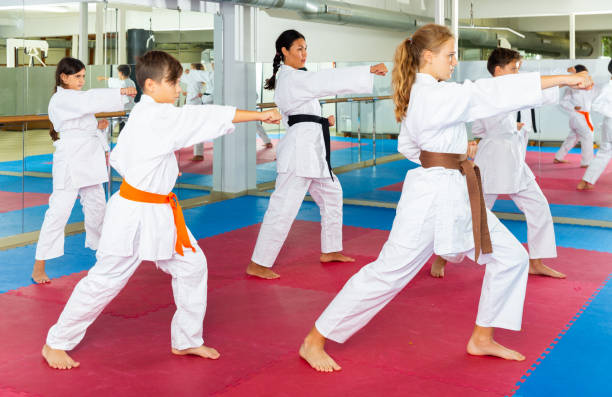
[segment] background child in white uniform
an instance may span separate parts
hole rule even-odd
[[[192,63],[189,69],[184,71],[184,73],[181,77],[181,82],[187,85],[186,98],[186,104],[196,105],[209,104],[213,104],[212,89],[212,74],[206,71],[202,63]],[[204,161],[203,152],[204,146],[201,142],[193,145],[193,156],[192,161]]]
[[[286,238],[306,193],[308,191],[321,210],[321,262],[341,261],[346,262],[355,260],[342,254],[342,189],[337,177],[333,176],[329,162],[329,135],[320,123],[329,125],[329,121],[321,117],[321,109],[318,98],[333,95],[356,93],[371,93],[373,89],[373,74],[385,75],[387,70],[384,64],[325,70],[314,72],[300,70],[305,64],[307,56],[306,43],[303,35],[294,30],[287,30],[276,39],[276,51],[273,76],[266,81],[265,89],[275,89],[274,101],[281,111],[287,131],[277,146],[277,176],[275,190],[270,198],[269,205],[263,220],[251,261],[246,270],[247,274],[268,279],[280,277],[271,269]],[[305,116],[317,121],[291,123],[294,116]]]
[[[105,130],[109,122],[105,120],[99,122],[95,117],[95,113],[118,111],[123,110],[123,96],[137,94],[134,88],[81,90],[85,81],[85,65],[77,59],[65,57],[58,63],[55,75],[56,79],[56,91],[49,103],[48,112],[52,126],[50,132],[55,148],[52,171],[53,179],[53,189],[38,240],[32,277],[36,283],[45,283],[50,281],[45,271],[45,261],[64,255],[64,230],[77,197],[81,196],[81,203],[83,207],[86,236],[85,246],[96,250],[99,242],[106,202],[102,183],[107,182],[108,178],[105,155],[109,148]]]
[[[541,104],[542,89],[561,84],[593,84],[587,76],[556,76],[542,77],[537,73],[505,76],[460,84],[446,83],[456,65],[454,37],[447,27],[430,24],[420,28],[396,50],[393,74],[394,101],[396,106],[396,118],[402,122],[398,144],[399,151],[410,160],[425,163],[423,167],[408,171],[390,235],[377,260],[365,266],[351,278],[318,319],[299,350],[299,354],[316,370],[328,372],[339,370],[340,366],[323,350],[326,339],[343,342],[360,329],[398,293],[413,278],[434,252],[457,261],[467,256],[486,266],[476,324],[467,346],[468,353],[474,355],[492,355],[512,360],[524,360],[524,356],[497,343],[493,338],[493,327],[520,330],[528,268],[528,256],[523,247],[489,210],[484,210],[475,172],[466,157],[467,147],[466,122]],[[468,196],[466,181],[477,194]],[[464,175],[455,167],[461,167]]]
[[[131,72],[130,66],[126,64],[122,64],[117,67],[118,77],[112,77],[98,76],[97,79],[101,81],[106,80],[109,88],[125,88],[132,87],[136,88],[134,81],[130,78]],[[131,96],[123,96],[124,110],[128,111],[132,109],[134,105],[134,98]]]
[[[135,106],[110,158],[111,164],[124,179],[119,192],[113,195],[109,202],[96,263],[85,278],[78,283],[57,322],[49,331],[42,354],[52,368],[69,369],[80,365],[65,352],[74,348],[83,338],[87,328],[120,291],[143,260],[155,261],[158,267],[172,276],[172,287],[177,309],[171,324],[172,352],[177,355],[192,354],[215,359],[220,356],[216,350],[203,345],[202,332],[207,293],[207,271],[206,260],[195,239],[186,227],[180,211],[173,211],[170,204],[178,202],[171,192],[178,175],[178,165],[174,152],[197,142],[217,137],[234,131],[233,123],[258,120],[277,123],[281,118],[277,111],[255,112],[238,110],[230,106],[173,106],[181,91],[179,80],[182,68],[177,60],[162,51],[151,51],[140,58],[136,66],[137,79],[144,93],[139,103]],[[165,202],[143,201],[142,196],[161,196]]]

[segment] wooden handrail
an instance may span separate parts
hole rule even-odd
[[[48,115],[19,115],[17,116],[0,116],[0,123],[5,124],[21,123],[25,122],[44,121],[49,121]],[[123,112],[117,112],[99,113],[95,115],[98,118],[104,118],[125,116],[127,112],[121,111]]]

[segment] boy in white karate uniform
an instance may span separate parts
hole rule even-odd
[[[525,161],[529,130],[523,123],[517,123],[516,111],[474,121],[471,126],[474,137],[481,138],[474,161],[480,169],[485,203],[488,210],[492,208],[499,194],[508,194],[526,217],[530,260],[529,273],[558,278],[565,278],[564,274],[554,270],[542,263],[542,258],[555,258],[557,255],[553,221],[548,202],[536,182],[534,175]],[[495,77],[518,73],[522,56],[514,50],[503,48],[495,48],[490,55],[487,64],[488,71]],[[559,87],[553,87],[543,91],[542,105],[558,103]],[[431,273],[433,277],[443,277],[446,261],[438,256],[432,266]]]
[[[601,134],[601,143],[598,151],[595,157],[585,172],[584,176],[577,186],[577,190],[589,190],[593,189],[594,185],[604,171],[612,157],[612,80],[600,89],[598,94],[592,105],[592,110],[604,115],[603,127]],[[612,59],[608,65],[608,70],[612,75]]]
[[[299,70],[305,66],[307,55],[306,42],[303,35],[294,30],[286,30],[276,40],[276,53],[273,63],[273,75],[266,83],[265,89],[275,89],[274,101],[281,111],[287,131],[277,146],[277,177],[274,192],[270,198],[269,205],[263,220],[251,260],[246,270],[246,274],[267,279],[279,278],[278,274],[271,270],[304,198],[308,191],[321,210],[321,262],[351,262],[355,260],[342,254],[342,189],[337,177],[333,174],[330,162],[330,137],[329,132],[330,120],[321,117],[321,108],[318,98],[333,95],[356,93],[371,93],[373,89],[373,74],[384,75],[387,71],[384,64],[325,70],[314,72]]]
[[[126,64],[122,64],[117,67],[118,77],[112,77],[98,76],[97,79],[101,81],[106,80],[109,88],[126,88],[131,87],[136,88],[134,81],[130,78],[131,70],[130,66]],[[134,97],[130,96],[125,96],[123,99],[124,106],[124,110],[128,111],[132,109],[134,105]]]
[[[150,51],[140,58],[136,66],[137,79],[144,93],[139,103],[135,106],[110,158],[111,164],[124,179],[119,192],[113,195],[109,202],[95,265],[77,285],[57,322],[49,331],[42,353],[51,368],[70,369],[80,365],[65,352],[74,348],[83,338],[87,328],[125,285],[142,260],[153,260],[161,270],[170,274],[177,309],[171,324],[172,352],[178,355],[192,354],[207,358],[217,359],[220,354],[214,349],[203,345],[202,332],[207,292],[207,271],[206,260],[194,237],[186,227],[178,201],[172,191],[179,172],[175,151],[201,141],[214,138],[234,131],[233,123],[258,120],[276,123],[281,119],[277,111],[255,112],[238,110],[230,106],[173,106],[180,93],[179,77],[183,69],[177,60],[162,51]]]
[[[85,81],[85,65],[79,60],[65,56],[58,64],[55,75],[56,81],[56,92],[50,99],[48,113],[52,125],[50,132],[54,147],[52,174],[53,178],[53,191],[49,199],[49,208],[45,214],[36,249],[32,278],[37,283],[42,284],[50,282],[45,270],[45,261],[64,255],[64,231],[76,199],[80,196],[83,209],[86,234],[85,245],[95,251],[98,247],[106,203],[103,183],[108,181],[105,153],[109,151],[107,137],[104,131],[108,125],[108,120],[96,120],[95,113],[118,111],[123,110],[124,97],[128,94],[132,96],[136,94],[135,88],[97,89],[81,91]]]
[[[493,327],[520,330],[528,267],[528,256],[523,247],[490,211],[484,208],[484,201],[478,187],[478,174],[466,157],[467,147],[466,122],[538,105],[542,102],[542,89],[562,84],[589,86],[593,84],[588,76],[541,76],[536,72],[462,83],[446,83],[456,65],[454,37],[447,27],[430,24],[419,28],[411,38],[402,42],[396,51],[393,74],[395,114],[401,125],[397,149],[410,160],[420,162],[424,166],[408,171],[390,235],[377,260],[365,266],[349,280],[319,318],[299,349],[299,355],[318,371],[331,372],[342,369],[324,350],[326,339],[342,343],[364,326],[415,276],[433,253],[458,261],[467,256],[486,266],[476,324],[467,345],[467,353],[474,355],[492,355],[511,360],[525,360],[523,355],[499,344],[493,338]]]

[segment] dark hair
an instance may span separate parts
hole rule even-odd
[[[612,59],[611,59],[608,65],[608,70],[611,75],[612,73]]]
[[[151,79],[156,82],[161,82],[163,79],[170,83],[176,83],[182,74],[183,69],[180,63],[173,57],[166,52],[152,50],[154,51],[149,51],[142,56],[137,58],[136,69],[136,77],[138,85],[144,90],[146,80]]]
[[[585,72],[583,71],[588,71],[588,70],[585,65],[580,64],[578,64],[574,66],[576,73]]]
[[[520,53],[514,50],[505,48],[495,48],[489,56],[487,63],[487,69],[493,76],[495,71],[496,65],[502,68],[514,61],[517,61],[521,59]]]
[[[280,34],[275,43],[276,53],[273,60],[273,73],[271,77],[265,81],[264,89],[271,90],[275,89],[276,78],[276,74],[279,68],[282,60],[284,62],[284,57],[282,52],[282,48],[289,50],[294,41],[305,38],[302,34],[295,30],[291,29],[285,31]]]
[[[204,67],[202,63],[191,63],[191,66],[196,70],[204,70]]]
[[[129,65],[125,64],[122,64],[117,67],[118,72],[127,77],[129,77],[131,73],[131,69]]]
[[[56,94],[58,85],[64,89],[64,84],[61,78],[61,74],[69,75],[73,75],[86,68],[83,62],[77,59],[70,57],[63,57],[57,65],[55,73],[55,84],[53,93]],[[53,124],[51,123],[49,134],[53,141],[57,141],[59,138],[57,131],[54,128]]]

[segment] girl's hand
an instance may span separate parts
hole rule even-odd
[[[100,119],[102,120],[98,120],[98,124],[97,128],[100,130],[105,130],[109,125],[109,123],[107,119]]]
[[[370,73],[380,76],[384,76],[387,74],[388,70],[385,64],[383,63],[379,63],[379,64],[371,66],[370,69]]]
[[[521,122],[517,122],[517,130],[520,131],[522,127],[523,127],[525,123]]]
[[[328,117],[329,126],[331,127],[335,126],[335,116],[332,115]]]
[[[568,80],[567,85],[572,88],[579,89],[583,89],[588,90],[592,88],[594,83],[591,77],[585,70],[584,72],[573,74],[568,76]]]
[[[478,143],[475,141],[469,141],[468,143],[468,147],[467,154],[468,158],[474,158],[477,152],[478,148]]]
[[[277,109],[273,109],[267,111],[261,112],[261,121],[270,124],[279,124],[282,117],[280,113],[279,113]]]
[[[120,91],[121,95],[125,95],[133,97],[135,97],[137,93],[137,91],[135,87],[128,87],[124,88],[121,88]]]

